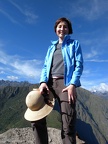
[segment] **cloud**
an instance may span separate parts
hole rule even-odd
[[[4,52],[0,50],[0,63],[5,64],[3,65],[7,64],[8,60],[9,60],[9,56],[4,53]]]
[[[95,20],[99,18],[103,15],[108,12],[108,7],[107,9],[108,3],[108,1],[106,0],[98,0],[100,1],[96,0],[92,0],[88,2],[87,0],[77,0],[73,5],[73,2],[69,4],[70,9],[70,13],[72,17],[81,16],[88,20]]]
[[[5,73],[2,69],[0,72],[0,74],[4,74]]]
[[[31,24],[36,22],[36,21],[38,17],[38,16],[33,13],[29,12],[31,11],[27,11],[25,12],[26,18],[26,22]]]
[[[98,55],[100,55],[98,54],[100,53],[95,50],[91,50],[91,52],[85,54],[85,59],[89,59],[94,57]]]
[[[27,7],[26,8],[23,4],[22,6],[24,7],[19,7],[21,6],[16,3],[14,3],[16,2],[12,0],[8,0],[9,3],[8,4],[10,3],[13,7],[10,9],[16,8],[17,11],[15,12],[17,13],[11,13],[8,9],[4,9],[2,8],[4,7],[0,8],[0,13],[1,13],[7,17],[12,23],[21,24],[19,21],[21,21],[21,17],[20,15],[20,19],[18,19],[17,12],[20,12],[21,15],[24,16],[24,18],[22,19],[26,20],[24,21],[30,24],[32,24],[36,23],[37,18],[38,20],[38,15],[37,15],[32,11],[34,10],[31,10],[29,6]]]
[[[34,11],[28,10],[29,9],[22,7],[24,8],[20,7],[17,3],[14,2],[16,1],[10,0],[9,1],[19,12],[25,16],[25,20],[26,22],[31,24],[35,23],[38,18],[38,16],[37,15],[32,12]]]
[[[86,89],[91,90],[91,88],[98,87],[99,89],[99,85],[102,83],[108,84],[108,80],[107,75],[105,75],[102,77],[100,77],[100,74],[98,70],[97,72],[92,70],[90,71],[89,69],[89,73],[83,73],[83,75],[81,77],[81,81],[82,87]]]
[[[17,21],[10,15],[9,14],[9,13],[5,11],[0,8],[0,12],[4,15],[13,23],[19,24],[18,21]]]
[[[104,63],[106,62],[107,64],[108,60],[104,60],[100,59],[102,60],[98,59],[90,59],[92,60],[87,60],[85,61],[96,62],[97,62],[101,63],[99,62]]]
[[[21,79],[26,79],[26,81],[32,80],[33,79],[35,81],[39,81],[42,65],[43,62],[40,60],[33,59],[31,60],[25,60],[19,56],[17,55],[9,55],[2,51],[0,51],[0,55],[1,55],[0,59],[1,69],[0,67],[1,71],[0,76],[4,76],[4,79],[6,79],[6,78],[10,80],[11,79],[12,81],[12,79],[16,80]]]
[[[0,47],[1,49],[4,45],[5,44],[1,41],[3,40],[0,40]]]
[[[10,65],[14,68],[14,72],[20,75],[26,75],[28,77],[35,77],[33,78],[38,77],[40,76],[41,68],[39,68],[39,63],[42,63],[40,61],[36,60],[16,60],[15,62],[11,62]]]
[[[95,32],[94,31],[92,35],[90,32],[89,39],[87,35],[89,34],[82,35],[84,36],[82,36],[83,38],[79,41],[81,41],[83,53],[84,59],[85,62],[89,61],[94,62],[108,62],[108,56],[107,58],[108,52],[107,48],[108,42],[108,36],[105,34],[102,35],[104,36],[101,35],[102,31],[99,32],[101,33]]]
[[[18,79],[18,77],[16,76],[7,76],[7,79],[13,81],[19,80]]]
[[[90,91],[94,92],[98,91],[101,92],[105,93],[103,92],[108,92],[108,84],[104,83],[100,83],[99,85],[93,86],[90,90]]]
[[[104,62],[107,63],[108,62],[108,59],[107,58],[105,58],[105,54],[104,53],[105,53],[105,51],[102,50],[101,52],[100,50],[97,49],[96,51],[96,48],[92,49],[89,52],[86,52],[84,53],[84,60],[85,62],[98,62],[98,63],[102,63],[103,62],[104,63]],[[103,57],[104,54],[104,57]],[[101,48],[100,49],[101,49]],[[106,52],[107,53],[107,52]],[[101,56],[102,56],[102,57]]]

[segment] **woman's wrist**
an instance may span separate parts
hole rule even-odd
[[[73,86],[76,88],[76,85],[74,84],[70,84]]]

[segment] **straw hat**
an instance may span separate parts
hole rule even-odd
[[[41,95],[40,90],[38,89],[33,89],[31,92],[30,91],[26,97],[26,104],[28,108],[27,109],[24,115],[24,118],[29,121],[36,121],[41,119],[48,115],[53,109],[55,101],[54,100],[53,94],[52,94],[50,90],[49,95],[44,95],[46,96]]]

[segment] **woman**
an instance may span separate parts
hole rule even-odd
[[[80,81],[80,76],[82,75],[83,67],[83,58],[81,48],[79,43],[77,40],[71,39],[70,34],[73,34],[71,22],[66,18],[62,17],[56,21],[54,28],[55,32],[58,37],[58,41],[53,41],[51,46],[48,49],[41,75],[40,82],[40,86],[39,88],[42,94],[46,93],[45,92],[49,93],[49,89],[53,93],[55,98],[58,99],[59,105],[60,105],[60,109],[62,125],[61,136],[63,143],[64,144],[76,144],[76,140],[75,136],[76,130],[75,132],[76,112],[75,108],[76,102],[76,88],[80,86],[81,86]],[[40,143],[38,142],[36,143],[41,144],[48,144],[48,139],[46,123],[46,119],[45,118],[36,123],[35,126],[37,125],[36,130],[37,128],[37,134],[39,139],[40,139]],[[39,127],[43,128],[43,129],[40,133],[38,130],[40,129]],[[42,143],[41,139],[42,140],[44,141]],[[43,136],[40,135],[42,134]]]

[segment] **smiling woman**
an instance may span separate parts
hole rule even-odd
[[[54,28],[56,34],[58,38],[57,40],[52,42],[51,46],[49,46],[45,59],[40,78],[40,83],[39,90],[42,95],[48,96],[51,91],[55,99],[57,99],[60,107],[61,120],[62,122],[61,136],[63,144],[76,144],[76,132],[75,128],[76,118],[76,88],[80,86],[81,86],[80,79],[83,69],[83,60],[82,51],[79,43],[77,40],[71,39],[72,29],[72,25],[69,19],[68,19],[64,17],[58,19],[55,23]],[[35,138],[36,143],[41,144],[48,144],[48,136],[46,122],[46,117],[44,117],[37,120],[37,117],[35,120],[31,121],[31,124]]]
[[[57,17],[68,16],[71,21],[72,19],[72,25],[74,29],[74,33],[72,36],[80,41],[81,41],[81,45],[83,49],[84,58],[85,64],[84,68],[85,70],[81,78],[83,88],[89,89],[94,86],[99,85],[103,82],[107,84],[108,82],[108,76],[107,78],[108,69],[105,68],[108,67],[108,52],[107,48],[108,42],[108,29],[107,25],[108,21],[107,17],[108,7],[107,9],[108,0],[100,0],[100,2],[93,0],[86,3],[86,0],[80,1],[81,0],[73,1],[69,0],[67,1],[63,0],[58,2],[57,0],[53,1],[48,0],[47,3],[43,0],[25,0],[21,1],[17,0],[0,0],[0,20],[1,18],[0,25],[0,49],[9,55],[13,56],[15,61],[16,58],[15,55],[17,55],[19,59],[31,60],[35,59],[37,60],[41,60],[43,65],[44,58],[47,48],[51,39],[55,39],[57,37],[53,33],[53,24],[57,18]],[[20,81],[24,81],[23,80],[35,83],[39,83],[39,77],[37,80],[38,75],[36,78],[22,75],[20,75]],[[7,80],[7,72],[10,76],[8,69],[6,69],[9,66],[0,64],[1,70],[5,69],[4,72],[6,72],[3,78]],[[36,64],[35,69],[34,67],[36,73],[38,73],[38,69],[36,69],[39,65]],[[11,67],[13,76],[17,76],[14,73],[15,71]],[[40,68],[42,68],[42,64],[39,69],[39,75],[40,73]],[[2,79],[3,74],[2,72],[1,77]],[[88,73],[86,73],[88,69]]]

